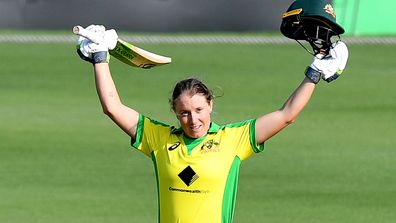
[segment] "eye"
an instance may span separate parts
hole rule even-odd
[[[183,117],[187,117],[189,113],[187,112],[182,112],[178,114],[180,115],[178,116]]]

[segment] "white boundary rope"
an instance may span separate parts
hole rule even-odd
[[[120,36],[126,41],[137,44],[181,44],[258,44],[286,44],[295,43],[295,41],[286,38],[282,36],[276,36],[272,37],[266,36],[261,37],[259,36],[251,36],[240,34],[242,35],[209,35],[205,36],[199,35],[195,36],[191,35],[148,35]],[[76,43],[77,37],[73,35],[55,35],[25,34],[21,35],[17,34],[0,34],[0,43],[7,43],[5,42],[16,43]],[[388,37],[343,37],[342,40],[349,44],[396,44],[396,36],[392,36]]]

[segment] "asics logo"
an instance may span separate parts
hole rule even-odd
[[[174,144],[168,148],[169,151],[173,151],[174,150],[178,147],[180,147],[178,146],[182,143],[178,142]]]

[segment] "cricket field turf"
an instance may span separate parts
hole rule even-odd
[[[157,222],[157,195],[152,161],[129,146],[129,138],[102,113],[94,87],[92,66],[78,58],[73,44],[0,43],[0,223],[129,223],[138,222]],[[266,143],[265,151],[242,163],[234,223],[370,223],[374,222],[389,223],[396,221],[396,119],[396,66],[395,59],[396,45],[351,45],[349,63],[341,78],[330,84],[320,81],[310,103],[295,123]],[[168,105],[168,98],[176,81],[189,76],[199,77],[221,97],[216,98],[213,119],[220,124],[239,121],[278,109],[302,80],[305,68],[313,58],[297,45],[189,44],[148,44],[141,47],[173,58],[171,64],[147,70],[129,67],[116,60],[111,61],[113,75],[124,103],[153,118],[172,124],[178,124]]]

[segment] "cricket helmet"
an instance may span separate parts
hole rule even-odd
[[[336,21],[336,14],[331,4],[331,0],[295,0],[283,15],[280,30],[283,35],[287,37],[298,41],[300,40],[304,40],[310,43],[316,53],[321,49],[325,49],[331,47],[331,37],[340,35],[344,33],[344,29]]]

